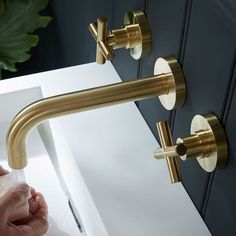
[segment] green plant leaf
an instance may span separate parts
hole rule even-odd
[[[19,63],[28,60],[30,56],[29,52],[31,48],[37,45],[39,39],[37,35],[32,34],[36,29],[42,27],[46,27],[50,21],[51,17],[39,15],[39,11],[45,8],[48,3],[48,0],[0,0],[0,70],[9,70],[13,72],[16,71],[15,63]]]

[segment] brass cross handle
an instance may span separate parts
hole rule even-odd
[[[130,53],[133,58],[137,60],[146,55],[149,54],[151,47],[151,36],[147,20],[145,14],[141,11],[133,11],[127,13],[124,18],[124,27],[118,29],[112,30],[107,34],[107,19],[103,17],[98,18],[96,23],[89,23],[89,30],[97,44],[96,62],[99,64],[104,64],[106,60],[110,60],[114,59],[115,55],[113,49],[121,48],[125,48],[130,49]]]
[[[97,19],[97,23],[98,24],[92,23],[89,25],[89,29],[90,31],[97,43],[96,62],[99,64],[104,64],[106,60],[112,60],[114,57],[114,53],[107,42],[107,19],[102,17],[101,17]]]
[[[166,158],[168,168],[171,180],[172,183],[176,183],[182,180],[181,175],[177,158],[176,158],[178,155],[176,151],[177,145],[173,145],[173,141],[168,122],[164,121],[162,121],[157,123],[157,128],[159,135],[162,147],[163,148],[155,149],[154,154],[155,158],[160,159]]]
[[[181,176],[179,166],[176,158],[179,157],[184,161],[194,156],[197,160],[200,165],[205,171],[210,172],[214,171],[214,170],[223,168],[226,165],[228,153],[228,148],[225,134],[220,122],[215,115],[211,114],[204,115],[196,115],[193,119],[191,125],[191,135],[183,138],[178,138],[174,145],[172,139],[168,123],[164,121],[158,123],[157,126],[162,146],[162,148],[159,148],[154,151],[154,157],[157,159],[161,159],[166,158],[172,184],[181,181]]]

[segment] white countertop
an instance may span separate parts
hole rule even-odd
[[[90,236],[147,236],[178,236],[211,235],[186,192],[181,183],[171,185],[165,161],[156,161],[151,154],[158,144],[133,102],[124,104],[54,119],[38,129],[42,138],[48,154],[62,177],[66,195],[51,203],[49,199],[54,199],[55,195],[52,195],[52,185],[46,183],[48,179],[54,182],[56,177],[51,164],[47,157],[40,157],[30,160],[29,172],[27,180],[31,180],[34,185],[47,195],[52,209],[57,209],[57,205],[67,201],[66,196],[70,197],[76,212],[79,216],[86,234]],[[45,97],[62,93],[113,83],[121,81],[110,62],[102,66],[94,63],[31,75],[0,82],[0,100],[1,94],[15,92],[32,94],[26,97],[24,103],[36,100],[39,95]],[[44,181],[36,176],[41,176],[40,171],[36,174],[36,168],[44,168]],[[60,224],[61,218],[55,221],[62,226],[60,230],[65,232],[66,225]],[[69,210],[68,205],[64,204],[57,211]],[[73,227],[75,226],[75,222],[69,213]],[[10,114],[8,105],[4,113]],[[62,186],[56,184],[62,193]],[[67,235],[80,235],[71,232]],[[43,159],[48,159],[44,164]]]
[[[68,199],[61,186],[51,161],[39,134],[38,129],[34,129],[30,135],[28,141],[28,149],[29,163],[25,169],[25,175],[28,184],[36,188],[36,190],[43,193],[49,206],[49,221],[50,227],[46,235],[49,236],[71,236],[84,235],[80,231],[68,204]],[[0,165],[4,166],[6,169],[10,170],[6,160],[7,158],[5,143],[6,135],[10,121],[19,110],[34,99],[40,99],[42,96],[39,88],[29,90],[20,90],[17,92],[8,92],[1,90],[0,97],[0,101],[4,102],[4,105],[0,111]]]

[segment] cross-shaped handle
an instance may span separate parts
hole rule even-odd
[[[112,60],[114,57],[114,53],[107,42],[107,19],[102,17],[101,17],[97,19],[97,24],[93,23],[92,22],[89,26],[89,29],[94,38],[97,43],[96,62],[99,64],[104,64],[106,60]]]
[[[125,48],[130,50],[130,54],[133,58],[137,60],[144,56],[149,55],[151,48],[151,35],[147,19],[145,15],[142,11],[132,11],[125,14],[124,21],[124,26],[118,29],[111,30],[107,34],[107,19],[103,17],[97,18],[97,23],[93,23],[89,24],[89,29],[91,33],[97,44],[96,62],[99,64],[104,64],[106,60],[112,60],[115,55],[112,49]]]
[[[167,162],[168,169],[170,174],[171,182],[174,183],[180,182],[182,178],[181,177],[178,160],[177,161],[177,156],[179,156],[179,152],[182,152],[181,148],[184,148],[184,146],[180,144],[178,145],[174,145],[173,142],[172,137],[168,123],[169,122],[163,121],[157,123],[157,127],[162,147],[163,148],[156,149],[154,153],[155,158],[160,159],[166,158]]]
[[[222,126],[220,122],[216,116],[212,114],[207,114],[203,115],[196,115],[193,119],[191,125],[191,135],[182,138],[178,138],[175,145],[173,142],[169,126],[166,121],[158,122],[157,127],[162,146],[162,148],[159,148],[154,151],[154,157],[157,159],[162,159],[166,158],[172,184],[181,181],[181,176],[177,158],[178,157],[184,161],[190,158],[195,157],[198,162],[203,169],[208,172],[211,172],[217,169],[220,169],[224,167],[227,161],[227,156],[228,150],[226,137]]]

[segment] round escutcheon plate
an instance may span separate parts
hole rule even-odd
[[[223,168],[226,165],[228,153],[227,142],[225,134],[220,122],[216,116],[212,114],[209,114],[205,115],[198,115],[194,116],[194,117],[191,124],[191,134],[194,134],[199,131],[211,131],[210,134],[212,138],[213,136],[213,144],[214,146],[211,152],[210,152],[206,155],[199,156],[198,155],[197,160],[200,165],[205,171],[210,172],[214,171],[214,170]]]
[[[126,13],[124,19],[124,25],[137,24],[139,25],[141,33],[142,40],[140,45],[130,49],[130,54],[133,58],[137,60],[141,58],[142,57],[146,56],[150,53],[151,49],[151,35],[147,19],[145,15],[142,11],[133,11]]]
[[[160,101],[164,107],[168,110],[176,109],[184,105],[186,94],[186,87],[184,78],[183,73],[179,64],[177,60],[173,57],[169,57],[167,58],[158,58],[156,61],[154,68],[154,75],[165,74],[170,73],[171,75],[171,81],[169,81],[170,89],[168,94],[166,94],[159,96]]]

